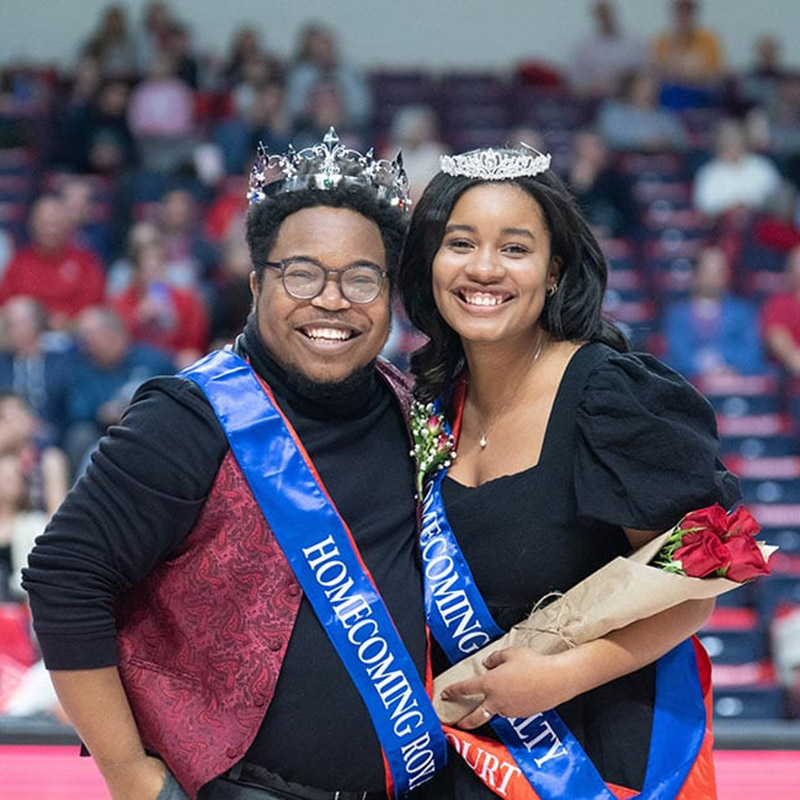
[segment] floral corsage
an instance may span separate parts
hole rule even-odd
[[[422,497],[425,478],[428,474],[450,466],[456,455],[454,437],[447,432],[443,415],[437,412],[433,403],[426,404],[415,401],[411,409],[410,424],[414,447],[410,454],[416,460],[416,485],[418,497]]]

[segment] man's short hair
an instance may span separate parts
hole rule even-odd
[[[258,203],[251,205],[247,215],[246,237],[252,263],[260,287],[265,266],[278,235],[282,223],[290,215],[305,208],[324,207],[349,209],[373,221],[379,229],[386,253],[386,268],[389,275],[390,285],[394,286],[396,273],[401,254],[408,223],[406,212],[377,199],[369,190],[363,187],[350,185],[329,190],[307,189],[268,196]]]

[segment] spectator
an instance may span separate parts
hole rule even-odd
[[[43,532],[48,516],[42,512],[30,509],[29,490],[17,455],[0,455],[0,602],[23,598],[23,593],[20,588],[20,571],[27,563],[27,556],[33,545],[34,538]]]
[[[800,189],[800,72],[788,73],[778,87],[773,103],[767,108],[767,121],[771,151],[783,166],[783,173],[796,187]]]
[[[86,178],[78,176],[67,176],[59,189],[59,197],[63,200],[73,232],[73,244],[90,250],[96,254],[104,263],[108,263],[111,253],[110,228],[105,224],[98,224],[95,218],[96,212],[93,187]]]
[[[345,119],[354,127],[360,129],[368,123],[371,110],[371,100],[367,86],[361,75],[340,61],[336,40],[331,31],[319,25],[313,24],[305,27],[301,33],[298,57],[288,77],[287,93],[289,110],[294,119],[311,116],[315,91],[321,83],[328,84],[340,97]]]
[[[77,321],[78,352],[75,360],[73,386],[69,396],[67,419],[68,428],[65,440],[65,449],[72,465],[77,469],[90,449],[105,432],[108,426],[119,422],[137,387],[145,380],[156,375],[172,374],[175,370],[173,362],[164,351],[131,341],[130,335],[123,321],[115,311],[107,308],[93,307],[82,312]]]
[[[697,21],[699,3],[694,0],[671,0],[673,20],[671,29],[659,35],[653,43],[653,59],[665,80],[673,84],[689,86],[707,86],[718,81],[722,75],[724,64],[722,49],[716,34],[710,30],[699,26]]]
[[[602,97],[610,95],[618,84],[619,78],[626,72],[642,70],[648,65],[649,57],[646,43],[638,38],[627,35],[620,28],[613,3],[606,0],[598,0],[591,5],[595,23],[595,33],[579,42],[575,49],[572,61],[571,78],[572,86],[577,92],[594,97]]]
[[[231,41],[230,49],[222,71],[224,83],[229,88],[233,88],[244,80],[244,65],[251,61],[262,57],[264,53],[258,29],[251,25],[243,25],[237,29]]]
[[[39,199],[32,208],[30,219],[31,246],[19,250],[10,263],[0,284],[0,304],[15,296],[27,295],[41,302],[49,313],[51,326],[62,329],[82,308],[101,302],[104,292],[104,277],[100,264],[92,252],[72,245],[73,230],[63,201],[53,196],[46,196]]]
[[[72,373],[72,357],[64,347],[49,346],[46,341],[47,315],[45,309],[31,297],[19,296],[8,301],[1,310],[4,336],[4,346],[0,356],[0,392],[16,394],[23,398],[48,428],[48,438],[59,442],[64,429],[66,400],[68,396]]]
[[[97,60],[104,75],[111,77],[128,77],[135,72],[135,50],[133,40],[129,33],[125,8],[120,4],[112,4],[105,9],[98,26],[83,49],[83,53]]]
[[[219,272],[219,278],[214,288],[211,329],[212,347],[220,347],[231,342],[243,327],[252,306],[252,294],[250,284],[250,275],[252,271],[252,263],[243,232],[239,236],[233,229],[225,241]]]
[[[731,275],[727,256],[721,248],[709,247],[702,251],[694,265],[691,298],[671,304],[666,310],[665,329],[667,349],[665,361],[689,378],[734,374],[759,374],[765,369],[756,307],[748,301],[734,296],[730,293]]]
[[[172,286],[166,281],[167,263],[163,245],[157,241],[135,248],[131,255],[134,271],[132,284],[112,300],[112,305],[126,323],[135,340],[170,352],[179,368],[187,366],[205,352],[208,339],[208,326],[206,313],[202,302],[192,290]]]
[[[223,79],[226,87],[233,89],[248,80],[248,66],[257,63],[261,64],[267,73],[261,81],[278,80],[282,78],[282,71],[280,63],[277,58],[269,54],[264,49],[256,26],[241,26],[234,35],[228,57],[223,69]]]
[[[397,112],[392,122],[390,143],[383,149],[383,158],[394,159],[399,151],[402,152],[403,162],[410,184],[410,196],[413,202],[417,202],[428,182],[439,170],[439,160],[442,155],[448,153],[449,149],[439,138],[435,113],[431,108],[424,106],[406,106]]]
[[[789,253],[786,262],[787,292],[775,295],[766,302],[763,312],[763,320],[764,338],[770,353],[788,373],[794,376],[800,376],[800,245]]]
[[[165,49],[175,63],[175,76],[193,90],[198,90],[200,79],[200,68],[198,60],[193,53],[190,31],[186,25],[174,22],[169,26]]]
[[[782,63],[780,43],[774,36],[766,35],[758,38],[755,43],[755,61],[753,65],[742,78],[740,90],[743,99],[750,103],[769,108],[775,102],[777,90],[784,78],[789,75]]]
[[[194,147],[194,100],[192,90],[174,74],[176,66],[171,56],[161,52],[152,63],[149,78],[138,85],[132,95],[128,111],[128,123],[136,141],[142,165],[146,170],[157,172],[172,172],[191,163]]]
[[[107,297],[114,298],[131,285],[133,277],[133,255],[139,248],[153,244],[163,246],[161,234],[156,224],[148,221],[135,223],[129,230],[127,237],[127,251],[125,256],[114,262],[109,270],[107,284]]]
[[[629,236],[636,230],[638,216],[628,180],[613,168],[608,149],[602,137],[594,131],[583,131],[576,136],[574,144],[575,155],[569,168],[567,182],[585,217],[600,238],[613,238]]]
[[[114,79],[104,82],[93,103],[84,145],[87,150],[85,171],[115,176],[125,169],[129,169],[136,166],[136,150],[135,141],[127,120],[128,107],[130,94],[128,85],[124,81]]]
[[[697,171],[693,190],[694,204],[702,212],[712,215],[718,215],[734,210],[758,210],[779,189],[781,182],[780,174],[768,158],[747,151],[744,132],[741,124],[733,120],[723,120],[716,133],[715,157]]]
[[[598,117],[598,127],[605,140],[613,149],[630,150],[657,151],[684,147],[686,143],[686,132],[676,116],[658,106],[658,87],[654,77],[649,72],[628,72],[621,79],[618,98],[605,102],[601,108]]]
[[[298,119],[292,138],[293,145],[299,149],[317,144],[331,127],[335,128],[343,143],[350,147],[356,148],[360,147],[360,138],[351,121],[347,116],[346,106],[341,92],[335,83],[327,82],[320,82],[315,85],[311,94],[306,114]]]
[[[285,93],[283,87],[274,81],[256,88],[245,110],[235,117],[221,121],[215,130],[214,137],[223,154],[227,175],[239,175],[246,171],[247,165],[255,152],[259,141],[270,152],[284,152],[290,141],[291,127],[285,103]]]
[[[168,266],[166,278],[173,285],[185,287],[196,287],[202,282],[208,279],[217,262],[217,251],[204,237],[201,220],[198,211],[197,205],[191,193],[185,189],[173,189],[164,195],[161,202],[158,217],[158,225]]]
[[[68,469],[66,457],[61,450],[49,444],[41,429],[41,422],[22,398],[13,394],[0,395],[0,456],[13,456],[18,458],[21,471],[29,488],[29,504],[31,508],[43,511],[51,517],[66,495],[68,487]]]
[[[251,112],[257,95],[262,88],[271,84],[283,85],[282,71],[276,61],[265,55],[252,56],[242,66],[242,79],[233,90],[233,104],[236,116],[246,118]]]
[[[0,281],[4,273],[14,254],[14,241],[12,237],[7,231],[0,227]]]
[[[145,73],[158,56],[164,52],[169,36],[169,32],[173,19],[167,3],[159,0],[151,0],[145,8],[142,23],[135,42],[137,66],[141,73]]]
[[[224,239],[229,235],[233,225],[242,220],[247,210],[246,194],[248,189],[247,179],[243,175],[249,173],[249,164],[244,173],[236,176],[229,176],[222,184],[206,213],[204,223],[204,230],[209,241],[216,243]]]
[[[65,99],[60,102],[56,112],[55,126],[60,133],[55,140],[56,150],[54,161],[78,172],[88,172],[88,143],[92,124],[93,104],[102,82],[101,68],[97,60],[90,56],[83,56],[77,64],[72,82],[67,91]]]

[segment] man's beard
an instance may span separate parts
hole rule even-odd
[[[284,364],[287,385],[301,396],[316,403],[338,405],[349,400],[356,400],[362,398],[370,389],[374,375],[376,358],[366,365],[355,370],[342,380],[321,382],[312,379],[295,367]]]

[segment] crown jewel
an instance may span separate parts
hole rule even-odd
[[[488,180],[500,180],[526,176],[534,176],[549,169],[552,155],[542,153],[521,141],[521,149],[499,149],[487,148],[474,150],[455,156],[445,155],[440,158],[440,168],[445,174]]]
[[[372,149],[364,154],[340,144],[335,130],[331,126],[321,143],[296,151],[290,144],[285,155],[270,155],[263,145],[259,144],[256,161],[251,170],[247,198],[251,205],[260,202],[269,194],[285,193],[307,189],[331,190],[341,184],[363,186],[373,191],[377,198],[399,208],[406,209],[411,205],[408,195],[408,181],[399,152],[394,161],[374,158]]]

